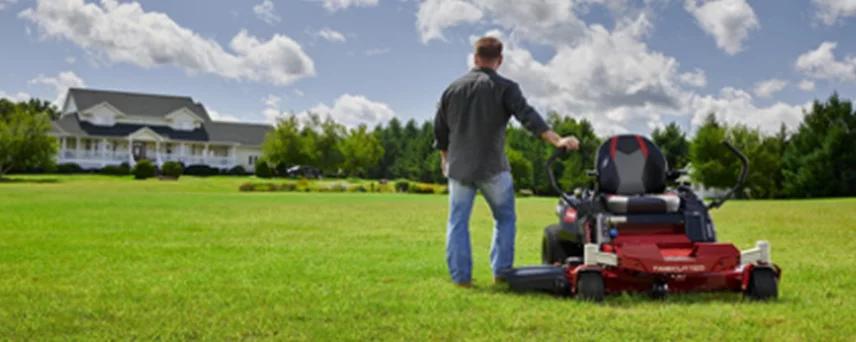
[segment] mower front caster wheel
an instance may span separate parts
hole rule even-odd
[[[577,298],[583,301],[601,302],[605,296],[605,284],[603,276],[600,272],[592,271],[583,271],[577,275],[576,294]]]
[[[750,273],[750,277],[747,289],[745,292],[745,296],[751,300],[760,300],[758,301],[774,300],[778,298],[778,278],[776,274],[772,269],[764,267],[759,267],[754,269]]]

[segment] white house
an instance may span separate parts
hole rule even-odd
[[[201,164],[226,170],[239,165],[252,172],[254,164],[261,154],[261,145],[267,132],[275,129],[272,125],[248,123],[213,121],[203,106],[189,97],[134,93],[100,90],[73,88],[68,91],[59,119],[54,121],[51,133],[59,139],[58,163],[75,163],[84,168],[99,168],[109,165],[119,165],[126,162],[132,166],[139,160],[148,159],[160,166],[166,161],[179,161],[188,166]]]

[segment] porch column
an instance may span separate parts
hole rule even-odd
[[[236,145],[233,145],[230,150],[230,167],[234,167],[236,164]]]
[[[160,143],[157,139],[155,142],[156,148],[155,147],[156,157],[156,163],[157,165],[161,165],[161,158],[160,147]]]
[[[105,138],[103,138],[102,141],[102,160],[106,161],[104,162],[108,161],[108,140]]]
[[[61,160],[65,158],[66,143],[67,137],[61,136],[60,137],[60,158]]]
[[[202,154],[202,161],[204,164],[208,164],[208,145],[207,142],[204,146]]]
[[[80,160],[82,156],[81,142],[81,138],[78,136],[77,135],[76,140],[75,155],[75,159]]]
[[[187,144],[185,143],[181,143],[180,153],[182,162],[183,161],[186,162],[187,152]]]
[[[128,147],[129,163],[132,167],[134,165],[133,146],[133,140],[132,138],[128,138]]]

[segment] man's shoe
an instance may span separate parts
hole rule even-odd
[[[457,287],[464,288],[471,288],[473,286],[472,283],[473,282],[466,282],[464,283],[455,283],[456,288]]]

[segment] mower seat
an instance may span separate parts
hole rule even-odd
[[[676,194],[668,193],[663,194],[652,194],[637,196],[606,195],[606,206],[609,211],[613,213],[629,214],[638,213],[673,213],[678,211],[680,207],[680,199]]]
[[[681,202],[676,194],[666,193],[668,170],[666,158],[660,149],[650,140],[638,135],[625,134],[614,136],[599,147],[596,159],[596,173],[599,193],[604,194],[605,205],[608,210],[614,213],[672,213],[679,210]]]

